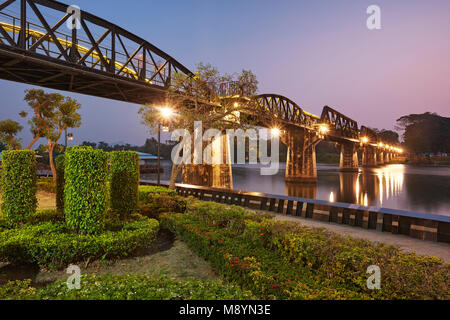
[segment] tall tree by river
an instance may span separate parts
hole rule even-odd
[[[445,153],[450,153],[450,118],[440,116],[435,113],[427,112],[423,114],[412,114],[404,116],[397,120],[397,129],[404,131],[403,138],[406,146],[409,151],[416,154],[427,153],[431,153],[436,154],[440,152]]]

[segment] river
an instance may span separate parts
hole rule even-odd
[[[340,173],[338,165],[318,165],[318,184],[286,183],[284,178],[285,172],[284,164],[281,164],[281,168],[278,174],[273,176],[261,176],[259,166],[247,165],[233,165],[233,183],[236,190],[250,191],[323,200],[334,202],[340,202],[411,211],[438,214],[450,216],[450,167],[420,167],[404,165],[390,165],[374,168],[361,169],[359,173]],[[165,171],[161,179],[169,181],[170,163],[164,161],[163,166]],[[154,179],[154,175],[146,175],[144,179]]]

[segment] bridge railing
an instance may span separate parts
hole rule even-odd
[[[259,193],[218,189],[189,185],[178,184],[176,188],[178,194],[185,197],[191,196],[202,200],[246,207],[251,209],[267,211],[277,214],[332,223],[335,223],[407,236],[417,239],[450,243],[450,217],[432,214],[421,213],[390,209],[369,207],[342,203],[333,203],[325,201]],[[148,185],[155,185],[154,183],[142,180],[141,184]]]
[[[70,63],[82,68],[111,73],[115,76],[164,87],[170,86],[172,75],[177,72],[192,76],[191,72],[170,56],[144,40],[109,22],[81,10],[79,21],[81,28],[66,28],[66,23],[73,19],[72,15],[66,12],[69,6],[55,1],[43,0],[9,0],[0,2],[0,44],[26,51],[30,54],[37,54],[66,63]],[[58,15],[61,17],[55,24],[53,15]]]

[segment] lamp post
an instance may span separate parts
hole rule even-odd
[[[161,181],[160,180],[160,170],[161,166],[160,155],[160,149],[161,131],[161,124],[159,121],[158,126],[158,141],[157,154],[158,160],[157,177],[157,185],[159,186]]]
[[[158,159],[157,178],[157,185],[159,186],[161,183],[161,174],[160,176],[161,167],[161,121],[159,121],[158,126],[158,138],[157,155]],[[159,109],[160,114],[161,118],[166,124],[168,120],[173,116],[174,112],[171,108],[167,107],[164,107]]]
[[[68,144],[68,140],[71,141],[75,140],[74,139],[73,134],[67,132],[67,128],[65,128],[65,151],[67,151]]]

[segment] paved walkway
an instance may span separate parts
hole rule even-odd
[[[276,220],[283,221],[293,221],[309,227],[323,228],[336,233],[361,239],[365,239],[376,242],[382,242],[386,244],[393,245],[404,251],[411,252],[415,252],[420,255],[424,255],[433,256],[441,258],[448,263],[450,263],[450,244],[438,242],[434,242],[421,240],[402,235],[396,235],[385,232],[379,232],[375,230],[369,230],[351,226],[332,223],[328,223],[319,221],[301,218],[289,216],[276,215]]]

